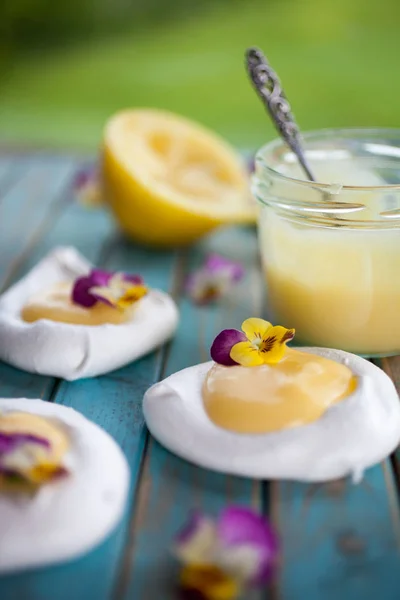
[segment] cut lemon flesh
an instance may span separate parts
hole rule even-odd
[[[148,109],[122,111],[110,119],[105,129],[102,158],[102,174],[106,200],[110,205],[122,229],[134,239],[146,243],[166,246],[190,243],[219,225],[230,223],[253,223],[255,219],[255,208],[250,196],[248,175],[239,157],[231,147],[212,132],[182,117],[166,112]]]

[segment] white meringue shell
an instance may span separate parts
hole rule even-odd
[[[137,359],[151,351],[169,339],[175,332],[178,321],[178,310],[172,298],[164,292],[152,289],[139,303],[132,321],[117,325],[109,324],[94,326],[76,325],[56,322],[45,319],[30,323],[23,321],[20,316],[21,309],[32,295],[58,282],[71,280],[90,271],[91,265],[73,248],[65,248],[59,247],[52,251],[23,278],[0,297],[0,359],[14,366],[30,372],[73,380],[85,377],[92,377],[111,371]]]
[[[73,409],[41,400],[21,399],[0,399],[0,411],[22,411],[57,419],[61,426],[66,427],[72,445],[66,456],[66,466],[70,471],[69,475],[55,482],[43,486],[33,495],[0,493],[0,573],[41,566],[68,560],[85,553],[98,544],[113,530],[122,516],[126,502],[129,485],[129,467],[121,449],[106,432]]]
[[[231,432],[218,427],[208,417],[203,407],[202,388],[206,374],[214,363],[208,362],[185,369],[152,386],[144,396],[144,416],[150,432],[164,446],[181,457],[206,468],[227,473],[263,479],[288,479],[308,481],[321,481],[339,478],[350,474],[356,479],[360,478],[364,470],[387,457],[398,445],[400,438],[400,408],[398,395],[391,379],[380,369],[366,360],[343,351],[320,348],[301,348],[302,351],[316,354],[347,365],[358,378],[358,386],[354,393],[344,400],[328,409],[320,419],[310,424],[271,433],[250,435]]]

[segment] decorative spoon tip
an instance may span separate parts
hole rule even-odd
[[[312,181],[316,181],[306,159],[302,144],[300,132],[292,113],[290,105],[282,88],[279,78],[268,62],[262,51],[256,47],[251,47],[246,50],[246,67],[250,78],[257,93],[261,99],[280,135],[297,157],[308,179]]]

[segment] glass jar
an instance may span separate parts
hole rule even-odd
[[[366,356],[386,356],[400,353],[400,130],[350,130],[314,131],[304,136],[305,152],[318,182],[306,181],[294,155],[282,141],[278,140],[264,146],[257,154],[253,190],[261,206],[259,217],[259,240],[267,290],[267,304],[270,320],[296,330],[296,338],[301,344],[339,348]]]

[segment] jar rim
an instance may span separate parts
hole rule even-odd
[[[343,191],[353,191],[357,192],[391,190],[393,191],[400,190],[400,184],[391,184],[371,186],[349,185],[342,185],[338,182],[330,183],[300,179],[286,175],[268,165],[265,159],[265,153],[270,154],[279,148],[286,148],[290,150],[286,142],[280,138],[276,138],[262,146],[256,153],[255,162],[268,172],[273,176],[285,181],[291,182],[306,187],[311,187],[323,190],[327,190],[334,186],[340,185]],[[317,130],[312,130],[302,133],[302,137],[306,142],[311,139],[320,137],[331,138],[340,136],[349,138],[364,135],[375,135],[380,134],[390,136],[397,135],[400,142],[400,128],[354,128],[328,128]],[[400,147],[398,157],[400,161]]]

